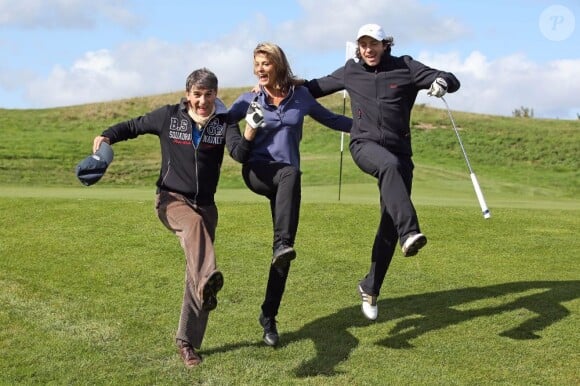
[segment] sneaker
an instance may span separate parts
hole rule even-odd
[[[359,283],[358,290],[361,297],[362,303],[361,308],[364,315],[367,319],[372,320],[376,320],[378,315],[377,297],[367,294],[362,288]]]
[[[282,267],[287,265],[296,258],[296,252],[293,247],[285,245],[281,245],[283,246],[278,247],[273,254],[272,265],[276,267]]]
[[[182,345],[179,349],[180,355],[186,367],[191,368],[198,366],[202,362],[202,358],[191,346],[187,345]]]
[[[425,246],[427,242],[427,238],[421,233],[416,233],[409,236],[405,241],[402,247],[403,256],[408,257],[415,256],[421,248]]]
[[[276,321],[274,317],[265,317],[262,312],[259,317],[259,324],[263,327],[264,331],[263,338],[264,342],[269,346],[276,346],[279,341],[279,337],[276,326]]]
[[[217,294],[222,288],[224,283],[224,279],[222,273],[216,270],[209,278],[206,283],[203,289],[203,300],[202,306],[203,310],[208,311],[214,310],[217,306]]]

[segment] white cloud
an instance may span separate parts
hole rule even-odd
[[[138,72],[130,69],[122,69],[115,58],[106,49],[95,52],[89,52],[74,63],[70,69],[65,69],[60,66],[54,68],[47,79],[38,80],[28,85],[28,98],[35,103],[46,106],[57,106],[79,104],[95,101],[101,101],[111,99],[111,95],[118,94],[130,95],[137,92],[141,87],[142,77]]]
[[[254,80],[251,64],[251,48],[235,43],[229,47],[213,44],[190,44],[180,46],[153,39],[144,42],[126,43],[114,51],[102,50],[87,53],[69,68],[58,66],[54,67],[47,79],[37,79],[27,85],[27,96],[36,106],[51,107],[81,104],[100,101],[105,101],[184,90],[186,77],[193,70],[202,67],[207,67],[218,75],[220,87],[230,87],[253,84]]]
[[[453,69],[454,71],[458,70],[462,70],[473,75],[477,80],[486,79],[489,75],[489,65],[486,60],[485,56],[480,52],[474,51],[467,57],[461,67],[457,67]],[[458,56],[456,53],[455,57],[457,58],[454,62],[458,64]]]
[[[534,109],[534,116],[538,118],[555,117],[566,119],[577,118],[574,111],[579,104],[576,95],[580,89],[580,59],[570,60],[557,60],[541,64],[532,61],[522,54],[515,54],[492,61],[488,60],[482,53],[475,51],[462,60],[458,54],[434,55],[427,53],[421,54],[417,59],[429,66],[454,73],[461,82],[461,87],[457,94],[450,94],[447,98],[451,108],[455,110],[479,113],[511,116],[515,109],[523,107]],[[445,107],[442,103],[427,96],[423,91],[417,99],[417,103],[425,103],[435,107]],[[580,113],[580,107],[575,111]]]
[[[280,41],[293,40],[288,43],[301,44],[307,43],[306,49],[313,50],[336,48],[336,41],[345,41],[354,40],[357,31],[360,26],[367,23],[375,23],[380,24],[388,35],[394,36],[395,42],[399,40],[407,42],[419,41],[425,43],[443,42],[463,37],[469,33],[469,28],[453,18],[436,15],[437,8],[423,5],[418,0],[408,0],[403,2],[396,0],[359,0],[355,2],[351,0],[329,0],[322,2],[318,0],[299,0],[306,14],[296,21],[286,23],[280,31]]]

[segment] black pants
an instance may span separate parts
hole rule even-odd
[[[290,165],[275,163],[271,164],[257,163],[251,163],[243,165],[242,172],[244,180],[249,189],[258,194],[268,198],[270,205],[273,228],[273,251],[281,245],[293,246],[295,241],[298,226],[301,197],[301,172],[296,168]],[[272,317],[277,315],[285,287],[290,267],[289,265],[281,268],[270,267],[265,299],[262,305],[262,311],[265,316]]]
[[[372,249],[370,270],[361,283],[363,290],[372,295],[379,295],[381,287],[394,253],[398,240],[404,241],[409,233],[420,232],[417,215],[411,200],[411,191],[414,165],[410,156],[392,153],[381,145],[371,141],[355,140],[350,145],[350,150],[354,161],[361,170],[377,178],[380,195],[381,218]]]

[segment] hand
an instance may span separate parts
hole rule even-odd
[[[98,136],[94,138],[93,145],[93,153],[96,153],[98,149],[99,149],[102,142],[105,142],[110,145],[110,139],[106,137],[102,136]]]
[[[447,91],[447,83],[443,78],[439,77],[435,79],[435,81],[431,84],[430,88],[427,93],[430,96],[441,97],[445,95]]]
[[[265,126],[264,115],[261,105],[257,101],[251,102],[247,111],[246,118],[245,118],[248,125],[253,129],[261,128]]]

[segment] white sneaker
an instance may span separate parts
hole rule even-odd
[[[417,254],[421,248],[425,246],[427,242],[427,238],[421,233],[417,233],[408,237],[405,241],[402,247],[402,252],[405,257],[409,257],[413,256]]]
[[[365,293],[359,283],[358,290],[362,300],[362,304],[361,308],[364,315],[367,319],[372,320],[376,320],[378,315],[377,297]]]

